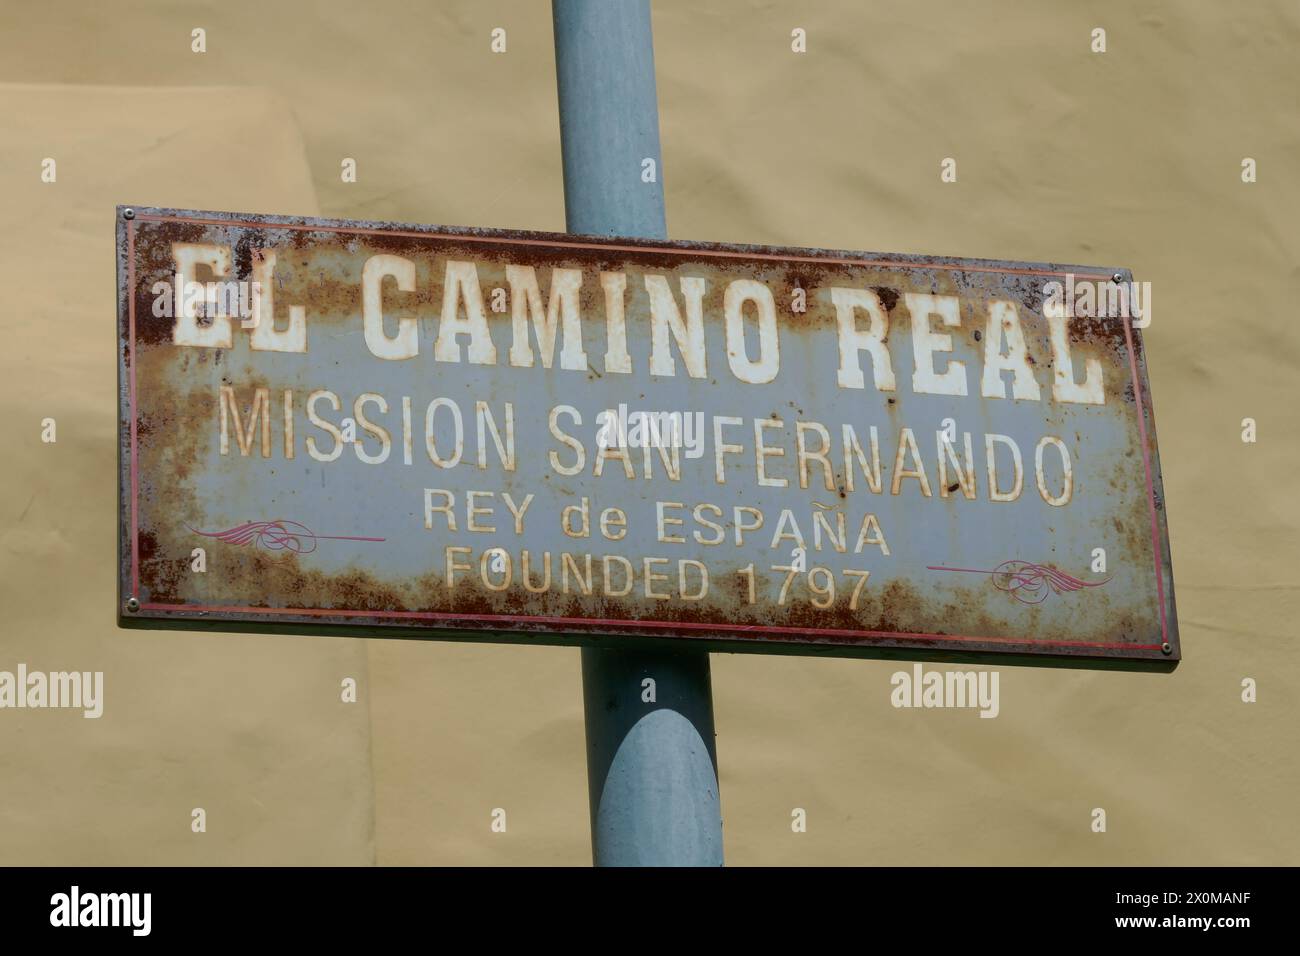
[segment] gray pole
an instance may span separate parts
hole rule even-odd
[[[593,858],[595,865],[723,865],[723,852],[708,653],[697,651],[650,651],[583,648],[582,661]],[[666,238],[649,0],[552,0],[567,229],[570,233]],[[643,181],[646,159],[654,160],[654,182]],[[653,681],[654,701],[648,702],[647,678]]]

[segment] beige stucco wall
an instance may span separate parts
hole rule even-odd
[[[1002,668],[1000,717],[892,709],[888,663],[716,655],[712,665],[729,863],[1300,863],[1295,807],[1300,677],[1294,475],[1299,451],[1300,286],[1300,118],[1295,101],[1300,15],[1293,4],[1192,2],[811,4],[656,0],[654,14],[670,236],[681,238],[1126,265],[1154,285],[1154,321],[1146,335],[1164,471],[1185,663],[1171,676]],[[589,859],[578,653],[575,649],[120,631],[113,626],[115,461],[113,207],[116,202],[520,228],[564,227],[549,7],[545,2],[85,3],[5,4],[0,43],[0,280],[10,292],[1,319],[0,666],[106,671],[106,715],[96,722],[67,711],[0,711],[0,863],[308,862],[585,864]],[[339,681],[358,678],[361,702],[340,703]],[[508,53],[489,52],[489,30],[507,28]],[[942,158],[958,159],[958,183],[939,182]],[[792,28],[808,30],[808,54],[790,53]],[[1088,51],[1094,26],[1107,28],[1108,53]],[[42,158],[58,159],[58,183],[40,183]],[[1090,832],[1091,808],[1107,808],[1108,833]],[[1259,680],[1258,703],[1240,702],[1242,678]],[[191,833],[190,810],[208,809],[208,833]],[[208,53],[190,52],[191,28],[206,28]],[[808,833],[791,833],[791,808],[807,809]],[[342,158],[358,160],[359,182],[340,182]],[[44,417],[58,419],[58,443],[40,443]],[[1259,442],[1241,443],[1242,418],[1258,420]],[[1259,182],[1241,182],[1240,161],[1258,160]],[[489,829],[494,807],[508,810],[506,833]]]

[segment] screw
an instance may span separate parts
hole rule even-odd
[[[1118,272],[1112,275],[1112,281],[1117,284],[1121,283],[1123,278],[1121,273]]]
[[[126,605],[127,610],[131,612],[139,611],[140,603],[136,597],[132,597],[127,600]]]
[[[1169,642],[1165,642],[1161,644],[1161,649],[1163,653],[1167,655],[1172,653],[1172,646]]]
[[[130,208],[123,209],[123,218],[127,220],[131,220],[135,218],[135,213],[134,209]]]

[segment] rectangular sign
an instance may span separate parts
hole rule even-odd
[[[118,207],[121,501],[119,621],[124,624],[611,645],[648,640],[720,650],[1169,669],[1180,659],[1163,497],[1141,329],[1151,320],[1151,293],[1123,270],[799,249],[652,241]]]

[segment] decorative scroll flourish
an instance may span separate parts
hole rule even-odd
[[[386,541],[383,537],[348,536],[332,535],[317,535],[301,523],[284,519],[277,519],[269,521],[247,522],[227,530],[218,532],[207,532],[189,528],[194,533],[239,546],[255,545],[269,551],[288,551],[298,554],[308,554],[316,549],[318,540],[341,540],[379,542]]]
[[[992,570],[947,567],[943,566],[926,566],[930,570],[987,574],[998,589],[1009,593],[1021,603],[1033,605],[1042,603],[1050,594],[1061,594],[1104,585],[1112,578],[1091,582],[1084,581],[1053,567],[1016,560],[1008,560]]]

